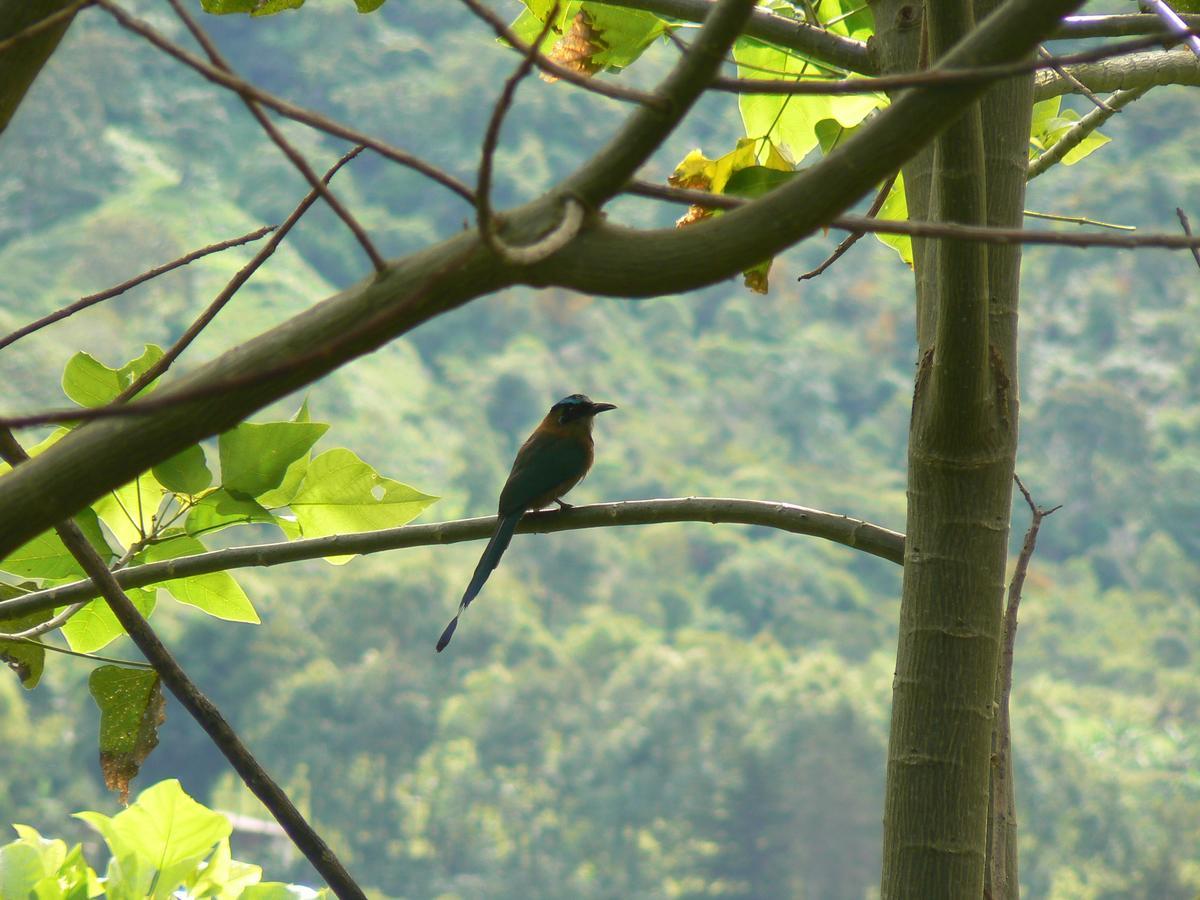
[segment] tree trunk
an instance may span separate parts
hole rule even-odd
[[[946,240],[915,245],[919,358],[910,429],[906,555],[887,776],[882,897],[965,898],[983,896],[988,843],[989,787],[995,688],[1017,427],[1016,320],[1020,249]],[[1030,77],[1003,81],[903,169],[911,216],[939,221],[1019,227],[1022,218],[1032,82]],[[910,70],[941,55],[991,10],[993,3],[947,0],[921,7],[901,0],[874,3],[881,67],[886,71]]]

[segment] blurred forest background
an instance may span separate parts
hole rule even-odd
[[[692,524],[519,536],[445,655],[432,650],[481,549],[478,543],[235,573],[264,617],[260,627],[221,622],[164,602],[153,621],[207,691],[364,883],[395,897],[538,898],[738,897],[855,900],[877,894],[884,764],[900,579],[899,567],[817,540],[747,527]],[[1065,504],[1045,525],[1026,590],[1017,651],[1014,734],[1023,885],[1029,897],[1195,899],[1200,886],[1200,272],[1187,253],[1030,248],[1025,255],[1020,472],[1042,505]],[[321,446],[348,446],[383,473],[442,497],[420,521],[489,514],[516,448],[553,400],[578,390],[621,407],[597,423],[598,462],[573,502],[695,495],[779,499],[903,528],[906,431],[914,362],[911,274],[890,250],[868,238],[818,280],[796,283],[842,236],[817,236],[776,262],[767,297],[730,282],[693,295],[635,302],[523,289],[477,301],[335,374],[308,393],[314,419],[334,423]],[[82,13],[0,142],[0,332],[196,247],[281,219],[308,189],[237,102],[92,12]],[[330,0],[279,17],[204,19],[245,78],[418,152],[472,182],[490,104],[514,62],[456,2],[403,0],[366,17]],[[1105,128],[1114,141],[1074,168],[1056,168],[1030,185],[1029,209],[1173,231],[1177,204],[1200,220],[1200,93],[1160,87]],[[11,676],[0,680],[0,824],[27,822],[46,834],[92,840],[70,811],[118,808],[100,781],[87,662],[58,657],[30,695]],[[30,338],[0,356],[6,411],[61,405],[60,370],[78,348],[113,366],[177,335],[253,249],[214,256]],[[199,362],[362,277],[369,268],[348,232],[319,205],[183,359]],[[610,134],[624,107],[533,79],[522,87],[497,157],[500,206],[535,196]],[[365,153],[334,182],[388,256],[458,231],[474,211],[411,173]],[[175,775],[195,798],[222,809],[262,816],[202,733],[175,704],[138,785]],[[655,162],[658,181],[694,146],[718,157],[740,133],[735,99],[707,98]],[[271,841],[234,835],[234,855],[263,864],[269,877],[315,882],[313,873]],[[289,124],[285,130],[321,170],[346,148]],[[625,199],[610,214],[667,225],[681,210]],[[677,53],[662,45],[626,76],[649,85]],[[130,5],[179,41],[186,37],[163,3]],[[1012,543],[1018,545],[1029,514],[1018,502]],[[242,528],[233,541],[279,538]]]

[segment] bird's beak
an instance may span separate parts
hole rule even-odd
[[[593,403],[591,410],[593,415],[605,411],[606,411],[618,408],[615,404],[600,402],[602,403]]]

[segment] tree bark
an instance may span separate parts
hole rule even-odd
[[[957,241],[926,242],[915,247],[919,359],[910,432],[907,542],[887,779],[882,897],[958,898],[983,896],[987,857],[992,735],[1012,478],[1017,440],[1016,325],[1020,247],[972,247]],[[1033,78],[1009,79],[990,89],[976,108],[956,121],[929,150],[913,158],[904,170],[911,212],[940,221],[1015,227],[1021,224]],[[928,3],[924,25],[912,25],[913,4],[887,1],[875,5],[883,70],[914,69],[926,47],[933,62],[997,4],[990,2]]]

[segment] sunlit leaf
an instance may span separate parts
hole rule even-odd
[[[190,495],[198,494],[212,483],[212,474],[207,465],[204,450],[198,445],[193,445],[154,467],[152,471],[157,481],[170,491]]]
[[[438,498],[423,493],[405,484],[383,477],[348,449],[338,448],[323,453],[312,460],[304,482],[290,505],[306,537],[374,530],[402,525],[414,518]]]
[[[187,516],[185,529],[187,534],[195,536],[212,533],[231,526],[254,523],[275,523],[275,517],[271,513],[255,500],[235,497],[222,488],[207,494],[192,507]]]
[[[255,497],[279,487],[292,463],[306,454],[315,443],[328,429],[328,424],[309,422],[273,422],[269,423],[244,423],[221,435],[218,442],[221,468],[221,486],[231,493],[247,497]]]
[[[70,647],[77,652],[91,653],[100,650],[116,638],[124,634],[125,630],[103,597],[89,602],[63,625],[62,632]],[[144,617],[148,619],[155,607],[156,593],[155,588],[125,588],[125,594]]]
[[[39,535],[20,547],[0,562],[0,570],[25,578],[50,579],[71,579],[83,576],[83,570],[54,530],[50,530]],[[74,516],[75,521],[91,545],[107,563],[114,555],[101,529],[96,513],[91,508],[85,508]]]
[[[21,641],[0,640],[0,658],[17,676],[25,688],[30,689],[35,687],[39,681],[44,667],[45,650],[39,646]],[[47,621],[54,613],[50,610],[42,610],[16,617],[0,618],[0,633],[11,634],[25,630]],[[0,599],[6,600],[21,596],[24,592],[17,587],[0,583]]]
[[[168,592],[177,600],[218,618],[236,622],[258,623],[260,619],[248,597],[230,574],[223,571],[167,580],[156,585]],[[197,539],[185,534],[177,534],[168,540],[152,543],[134,558],[137,563],[152,562],[203,553],[208,549]]]
[[[83,407],[93,408],[110,403],[163,356],[162,348],[147,343],[141,356],[115,369],[109,367],[85,352],[78,352],[68,362],[63,372],[62,385],[65,395]]]

